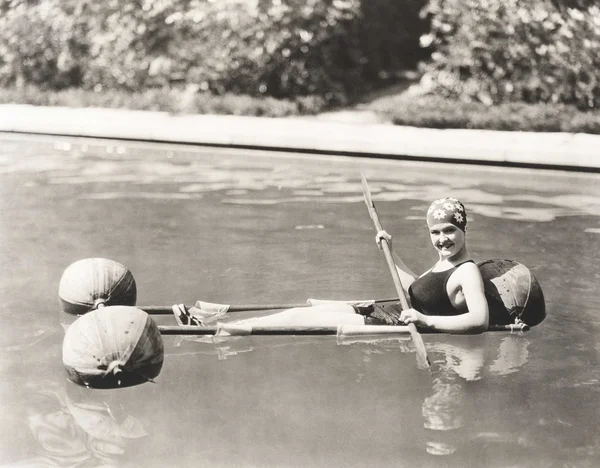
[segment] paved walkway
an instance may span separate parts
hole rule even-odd
[[[480,130],[442,130],[397,126],[382,122],[374,114],[361,112],[347,112],[323,114],[315,117],[267,118],[207,115],[171,115],[167,113],[106,109],[77,109],[20,105],[0,105],[0,132],[13,132],[122,139],[272,149],[288,149],[300,151],[411,159],[507,165],[516,165],[583,170],[600,172],[600,135],[557,133],[509,132]]]

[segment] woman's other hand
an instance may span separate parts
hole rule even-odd
[[[428,320],[428,316],[425,315],[412,308],[401,311],[400,321],[406,323],[413,323],[416,325],[427,327],[429,326]]]

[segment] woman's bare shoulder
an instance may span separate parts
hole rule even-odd
[[[476,263],[472,261],[468,261],[458,266],[456,273],[459,273],[459,276],[465,279],[470,279],[470,278],[474,279],[481,280],[481,273]]]

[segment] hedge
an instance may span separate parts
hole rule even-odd
[[[155,89],[187,89],[189,93],[232,94],[343,105],[355,100],[421,62],[424,75],[420,85],[428,93],[443,97],[488,105],[513,102],[562,104],[597,110],[600,104],[600,8],[595,0],[160,0],[0,0],[0,87],[21,89],[30,85],[49,91],[77,88],[87,90],[143,93]]]
[[[0,86],[23,86],[27,83],[53,90],[74,87],[99,90],[141,90],[157,87],[187,87],[216,94],[232,93],[283,98],[318,95],[332,102],[343,103],[365,92],[399,70],[414,67],[421,56],[417,38],[426,30],[426,22],[418,17],[425,0],[275,0],[165,0],[161,1],[121,0],[98,2],[91,0],[49,0],[27,1],[4,1],[0,21]]]
[[[481,102],[489,105],[508,102],[545,103],[562,103],[576,106],[581,109],[600,109],[600,9],[595,1],[583,0],[430,0],[426,12],[431,19],[431,33],[422,39],[434,48],[431,62],[427,65],[422,84],[430,93],[452,98]]]

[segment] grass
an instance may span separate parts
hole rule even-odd
[[[259,98],[243,95],[230,95],[218,96],[207,93],[198,93],[189,90],[177,89],[168,90],[154,89],[139,92],[111,91],[96,92],[77,89],[71,89],[60,91],[46,91],[31,86],[20,89],[8,88],[0,89],[0,104],[25,104],[41,106],[59,106],[77,108],[94,107],[168,112],[179,114],[216,114],[270,117],[285,117],[295,115],[309,115],[318,113],[324,109],[325,101],[318,97],[304,97],[293,100],[276,99],[269,97]]]
[[[283,117],[305,115],[313,115],[332,110],[346,110],[369,111],[394,124],[430,128],[452,128],[547,132],[562,132],[600,134],[600,111],[581,112],[574,107],[558,104],[538,104],[510,103],[492,106],[476,103],[466,103],[430,96],[415,95],[407,91],[407,87],[391,87],[386,90],[380,90],[377,95],[368,96],[356,105],[343,109],[333,109],[320,97],[314,96],[285,100],[266,97],[262,98],[240,95],[215,96],[208,93],[198,93],[191,90],[171,90],[155,89],[138,92],[109,91],[99,92],[76,89],[48,92],[32,87],[20,89],[0,89],[0,104],[25,104],[45,106],[120,108],[136,110],[160,111],[181,114],[212,114],[269,117]]]
[[[431,96],[411,96],[406,93],[364,104],[359,107],[386,116],[388,120],[397,125],[405,125],[432,128],[442,128],[481,129],[513,131],[550,132],[562,132],[600,134],[600,112],[583,112],[574,107],[561,104],[540,104],[510,103],[488,106],[481,103],[464,103]]]

